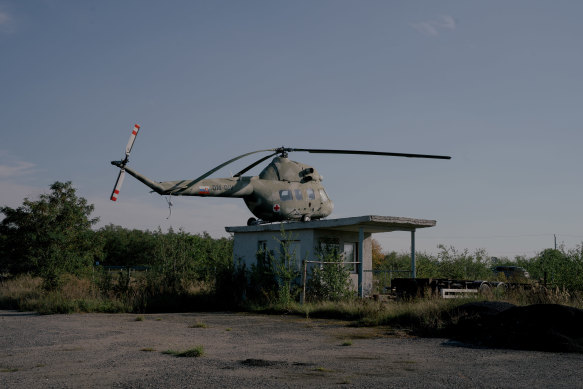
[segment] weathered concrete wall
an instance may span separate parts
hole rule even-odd
[[[338,243],[341,254],[345,243],[354,243],[357,248],[359,239],[358,233],[334,230],[312,229],[300,229],[282,233],[273,231],[235,232],[233,259],[235,264],[244,263],[247,269],[257,263],[257,254],[260,248],[260,244],[265,244],[267,250],[277,257],[281,253],[281,240],[293,241],[292,247],[295,251],[296,257],[300,270],[302,260],[319,260],[317,253],[321,240],[335,239]],[[372,241],[370,233],[365,233],[363,244],[363,262],[364,266],[363,283],[363,295],[369,295],[372,290]],[[358,284],[358,269],[349,276],[353,287],[357,292]],[[308,276],[312,267],[318,264],[311,264],[308,268]]]

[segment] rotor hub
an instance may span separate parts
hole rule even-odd
[[[275,151],[280,154],[281,157],[284,158],[288,158],[288,151],[292,151],[290,150],[292,149],[286,148],[282,146],[282,147],[276,149]]]

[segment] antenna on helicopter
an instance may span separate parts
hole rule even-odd
[[[137,135],[140,129],[140,125],[135,124],[133,128],[127,145],[125,149],[125,158],[120,161],[115,161],[114,165],[119,167],[120,171],[110,198],[113,201],[117,201],[122,185],[125,175],[125,167],[129,161],[129,156]]]

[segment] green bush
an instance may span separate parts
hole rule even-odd
[[[299,269],[300,265],[297,261],[297,253],[291,248],[291,243],[294,239],[291,233],[287,233],[282,229],[280,237],[275,239],[279,242],[280,251],[278,254],[260,249],[256,255],[256,264],[253,264],[246,275],[249,281],[247,287],[247,296],[250,301],[254,303],[265,304],[272,304],[286,306],[298,300],[300,292],[301,273]]]
[[[311,269],[309,280],[307,282],[307,300],[316,301],[338,301],[353,297],[355,293],[351,290],[350,271],[345,265],[337,247],[335,244],[324,244],[317,250],[318,262],[322,262],[321,266],[317,263]]]

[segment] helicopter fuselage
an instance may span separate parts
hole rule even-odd
[[[315,219],[323,218],[331,214],[333,209],[333,203],[327,195],[322,184],[314,181],[302,183],[298,182],[284,181],[265,179],[256,176],[250,177],[246,176],[235,178],[223,178],[205,179],[188,188],[182,190],[178,189],[173,193],[168,191],[168,194],[188,196],[215,197],[229,197],[242,198],[249,209],[255,217],[264,221],[301,220],[306,218]],[[185,182],[176,181],[175,188],[180,188]]]
[[[318,219],[326,217],[332,213],[333,207],[333,203],[329,198],[326,193],[323,186],[318,182],[310,182],[304,183],[298,182],[276,181],[255,178],[251,180],[254,190],[254,195],[243,197],[245,203],[251,212],[258,218],[265,221],[300,220]]]
[[[268,222],[291,220],[306,220],[323,218],[331,214],[333,209],[333,203],[327,195],[321,182],[322,178],[312,167],[295,162],[283,157],[275,157],[271,163],[257,176],[248,176],[224,178],[208,178],[200,180],[187,180],[155,182],[130,168],[124,167],[127,172],[160,194],[181,196],[222,197],[242,198],[249,209],[258,219]]]

